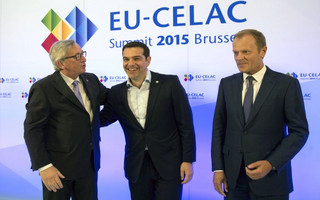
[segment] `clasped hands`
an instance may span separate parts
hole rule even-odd
[[[264,177],[272,170],[272,166],[269,161],[265,160],[261,160],[250,164],[245,167],[245,169],[247,176],[253,180],[258,180]],[[213,182],[215,190],[219,193],[225,197],[226,197],[225,191],[226,192],[228,192],[228,186],[227,182],[226,177],[223,171],[217,171],[219,172],[214,172]]]

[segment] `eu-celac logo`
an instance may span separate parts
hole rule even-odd
[[[287,72],[286,75],[288,75],[292,77],[297,78],[298,76],[295,72],[289,73],[291,72]]]
[[[188,75],[189,74],[185,74],[184,77],[184,81],[189,81],[187,80],[192,81],[194,77],[190,74]]]
[[[43,41],[42,46],[48,53],[53,43],[60,40],[71,39],[75,41],[82,47],[83,47],[94,34],[97,30],[97,27],[82,13],[78,7],[75,7],[69,14],[65,19],[67,21],[62,20],[51,8],[46,15],[42,20],[42,22],[51,32],[44,42]]]
[[[100,76],[100,82],[105,82],[109,79],[108,78],[107,76]]]
[[[21,95],[22,98],[27,98],[28,97],[28,93],[26,92],[22,92]]]

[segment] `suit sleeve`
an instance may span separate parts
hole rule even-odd
[[[108,94],[105,100],[103,109],[101,110],[100,115],[100,123],[101,127],[107,126],[113,123],[118,120],[117,119],[116,116],[112,108],[113,108],[112,104],[112,89],[108,91]]]
[[[183,163],[184,162],[188,162],[193,163],[196,159],[196,150],[195,135],[193,123],[193,118],[191,108],[186,93],[177,76],[175,76],[174,80],[174,84],[172,88],[172,95],[173,103],[175,118],[179,133],[181,137],[182,149],[183,156],[182,154]]]
[[[110,95],[110,89],[106,87],[99,81],[98,77],[95,76],[97,75],[94,75],[99,85],[100,93],[100,98],[99,105],[105,105]]]
[[[281,142],[277,147],[267,159],[278,171],[297,154],[304,145],[308,137],[308,122],[307,122],[302,94],[299,82],[295,79],[292,79],[291,83],[290,83],[285,96],[284,103],[284,110],[285,122],[287,125],[288,130],[288,134]]]
[[[36,170],[50,163],[50,160],[45,146],[44,137],[45,131],[45,127],[48,121],[50,110],[46,96],[42,88],[37,84],[35,84],[31,87],[29,95],[28,102],[26,105],[27,114],[26,112],[26,118],[24,122],[24,136],[25,140],[30,156],[33,170]]]
[[[212,161],[212,169],[213,171],[218,170],[224,170],[223,151],[223,147],[225,135],[226,127],[226,105],[224,97],[223,82],[223,78],[220,83],[219,88],[217,99],[214,116],[213,122],[212,137],[211,153]]]

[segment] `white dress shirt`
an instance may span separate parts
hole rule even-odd
[[[259,90],[265,73],[266,72],[266,68],[264,65],[263,68],[261,70],[251,76],[254,78],[253,82],[253,103],[254,103]],[[249,74],[243,73],[243,81],[242,98],[242,104],[243,106],[244,99],[249,83],[246,78],[250,75],[247,75]]]
[[[146,77],[140,88],[137,87],[133,85],[132,84],[128,78],[127,84],[128,88],[127,93],[127,97],[128,103],[130,108],[137,120],[144,129],[145,126],[146,116],[148,100],[149,95],[149,91],[151,80],[151,73],[148,69]]]
[[[89,99],[84,89],[84,86],[79,76],[74,80],[71,78],[67,76],[60,72],[61,75],[63,79],[72,91],[74,91],[74,86],[71,84],[76,80],[80,81],[79,82],[79,89],[84,105],[84,106],[86,110],[90,116],[90,122],[92,122],[93,114],[93,112],[91,108],[91,104]]]

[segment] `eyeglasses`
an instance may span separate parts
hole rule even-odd
[[[78,53],[72,56],[65,57],[60,60],[63,60],[71,58],[75,58],[76,61],[80,60],[82,56],[86,57],[86,51],[82,51],[81,53]]]

